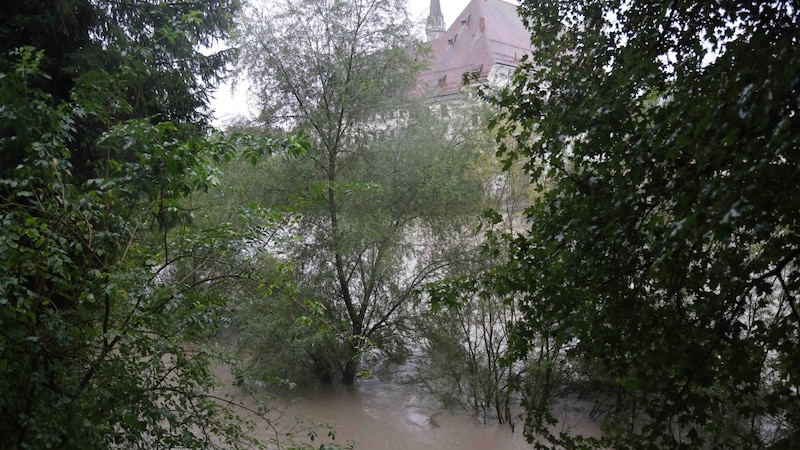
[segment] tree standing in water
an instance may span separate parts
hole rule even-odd
[[[421,284],[442,273],[457,251],[450,238],[464,225],[455,218],[468,216],[481,199],[480,182],[469,173],[477,147],[455,135],[424,106],[414,105],[409,96],[423,63],[417,61],[417,44],[402,1],[354,0],[306,0],[281,2],[272,12],[249,14],[256,19],[246,24],[243,63],[260,109],[259,121],[266,127],[284,127],[309,137],[311,149],[296,159],[273,159],[270,177],[275,181],[264,201],[268,206],[295,203],[298,220],[296,232],[303,237],[287,248],[303,302],[324,322],[324,332],[319,337],[320,327],[297,332],[316,335],[301,352],[324,379],[340,373],[345,384],[356,379],[362,352],[367,348],[400,351],[414,292]]]

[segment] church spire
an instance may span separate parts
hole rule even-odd
[[[439,0],[431,0],[430,13],[426,25],[426,29],[427,41],[430,42],[442,36],[446,31],[444,22],[444,18],[442,14]]]

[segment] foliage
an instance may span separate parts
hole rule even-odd
[[[481,198],[480,181],[469,173],[479,146],[461,141],[463,134],[454,134],[425,107],[409,101],[407,95],[421,66],[414,59],[415,42],[401,1],[327,1],[282,2],[273,11],[250,14],[257,19],[245,24],[244,68],[251,79],[262,113],[259,120],[266,129],[289,127],[309,137],[309,152],[292,159],[277,155],[266,162],[264,181],[270,184],[258,200],[268,208],[289,204],[298,221],[290,233],[302,237],[281,248],[292,267],[298,290],[282,306],[269,303],[262,306],[282,313],[267,319],[275,321],[257,348],[274,355],[290,345],[297,349],[296,363],[308,364],[325,380],[340,376],[348,384],[357,377],[361,358],[376,348],[391,354],[402,354],[414,292],[458,255],[454,238],[464,225],[456,219],[470,214]],[[260,314],[246,319],[260,320]]]
[[[0,204],[0,390],[0,433],[7,448],[251,448],[259,445],[246,435],[249,425],[237,416],[229,400],[213,397],[218,382],[209,367],[232,359],[228,352],[209,344],[233,286],[252,279],[251,261],[241,251],[260,237],[257,228],[238,229],[226,223],[201,228],[193,227],[187,197],[216,183],[218,162],[233,143],[223,138],[210,143],[203,132],[202,108],[208,86],[222,71],[225,55],[203,56],[196,48],[228,33],[236,2],[99,2],[77,1],[13,2],[0,12],[1,55],[0,60]]]
[[[515,428],[518,408],[515,398],[521,365],[511,366],[506,360],[510,327],[516,321],[518,312],[513,300],[497,294],[482,283],[492,283],[494,279],[484,271],[500,262],[500,253],[492,243],[520,228],[522,211],[530,202],[530,184],[526,175],[515,166],[502,171],[494,152],[480,153],[473,170],[483,182],[483,208],[489,210],[462,239],[470,239],[463,247],[470,250],[462,255],[457,263],[448,266],[443,278],[432,281],[417,293],[420,315],[414,319],[414,332],[418,342],[418,376],[424,387],[437,397],[446,408],[459,407],[468,412],[480,416],[484,423],[491,421],[506,423]],[[485,125],[497,110],[468,91],[452,109],[455,117],[450,126],[471,139],[479,139],[481,148],[491,148],[492,131]]]
[[[547,398],[526,398],[526,431],[529,437],[540,436],[539,447],[670,448],[789,448],[797,445],[800,426],[798,337],[800,326],[797,298],[800,289],[798,223],[798,172],[800,53],[797,46],[799,5],[794,2],[657,2],[635,1],[525,1],[518,9],[531,31],[535,51],[496,102],[502,107],[499,155],[509,161],[521,160],[541,194],[528,211],[530,231],[507,239],[508,262],[492,270],[496,293],[518,298],[522,315],[512,339],[513,357],[523,361],[545,336],[555,336],[560,356],[596,379],[597,398],[616,398],[603,417],[604,434],[601,440],[551,434],[554,402]],[[518,147],[503,145],[510,136]]]
[[[247,200],[261,199],[264,204],[283,212],[287,226],[272,248],[285,272],[290,274],[298,289],[267,298],[256,296],[241,307],[241,329],[257,364],[266,372],[295,381],[303,381],[303,374],[313,373],[331,380],[353,356],[367,356],[374,347],[391,357],[403,357],[410,326],[408,318],[416,289],[451,263],[465,257],[457,249],[475,245],[466,241],[461,231],[464,225],[449,209],[455,205],[464,205],[463,214],[469,214],[469,203],[481,198],[481,184],[468,176],[472,169],[467,147],[442,140],[441,147],[433,145],[439,132],[431,128],[432,120],[428,117],[384,140],[376,152],[363,155],[363,166],[345,174],[354,180],[346,185],[348,197],[339,202],[340,223],[346,230],[346,245],[339,252],[351,266],[350,288],[364,306],[362,340],[354,350],[343,344],[353,334],[347,309],[330,283],[336,276],[327,262],[331,260],[324,210],[320,211],[321,194],[308,185],[313,150],[296,158],[274,155],[258,166],[258,180],[237,179],[258,195]],[[361,285],[360,276],[365,276],[372,287]]]
[[[234,13],[239,9],[239,0],[224,0],[200,4],[190,1],[127,0],[108,2],[89,0],[13,1],[0,11],[0,71],[8,73],[15,64],[6,56],[17,49],[30,46],[43,51],[39,67],[44,76],[37,80],[35,86],[48,93],[55,103],[73,101],[86,108],[75,122],[80,131],[67,144],[73,159],[73,174],[87,178],[95,176],[96,164],[104,156],[96,141],[109,125],[130,119],[151,118],[151,123],[170,122],[181,130],[183,139],[196,134],[206,123],[205,108],[209,93],[235,55],[231,49],[205,55],[200,51],[229,35]],[[19,164],[26,156],[24,145],[12,140],[5,143],[0,161],[3,171]],[[13,125],[1,131],[7,137],[35,128]]]
[[[2,324],[0,383],[5,394],[0,404],[4,419],[0,425],[6,444],[12,448],[194,448],[207,448],[213,441],[238,448],[249,443],[238,420],[210,394],[216,380],[208,365],[226,354],[201,342],[215,329],[215,311],[225,299],[199,296],[195,286],[235,275],[225,255],[238,250],[241,235],[223,226],[197,232],[187,227],[167,228],[180,214],[176,199],[208,184],[214,165],[198,143],[176,140],[177,129],[164,121],[154,126],[143,120],[127,121],[111,127],[96,144],[108,152],[105,177],[76,182],[68,146],[86,107],[78,103],[55,103],[50,95],[34,87],[43,75],[37,69],[43,52],[25,48],[17,52],[17,67],[1,77],[4,119],[20,121],[20,135],[28,155],[18,166],[2,174],[3,199],[0,282],[0,320]],[[121,161],[109,155],[127,149],[137,156],[136,161]],[[175,276],[181,262],[189,261],[193,270],[184,276]]]
[[[457,288],[454,282],[448,287],[464,293],[461,303],[444,305],[436,311],[423,314],[418,321],[419,333],[423,340],[420,372],[423,385],[440,399],[445,407],[459,406],[468,412],[479,416],[484,423],[495,420],[499,423],[508,423],[514,428],[513,384],[516,380],[516,370],[504,361],[508,345],[509,327],[515,320],[516,313],[514,305],[508,305],[496,296],[466,294],[478,290],[471,280],[464,279]]]
[[[415,40],[401,0],[379,1],[371,0],[341,1],[302,0],[294,2],[278,1],[268,9],[250,8],[242,25],[242,70],[247,74],[260,111],[260,121],[268,127],[286,126],[303,128],[329,152],[336,152],[345,133],[351,137],[378,113],[393,110],[413,84],[420,65],[414,61]]]

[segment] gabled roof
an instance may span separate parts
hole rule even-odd
[[[445,33],[442,37],[430,42],[429,69],[421,74],[418,81],[418,90],[433,96],[449,95],[457,91],[463,84],[464,74],[474,74],[478,81],[485,81],[494,66],[500,65],[515,69],[523,55],[531,51],[530,34],[525,28],[517,13],[517,6],[501,0],[472,0]]]

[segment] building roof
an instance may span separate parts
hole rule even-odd
[[[462,85],[465,74],[477,77],[477,81],[486,81],[490,73],[495,66],[517,67],[522,56],[531,51],[530,35],[517,14],[517,6],[501,0],[472,0],[453,23],[441,37],[430,42],[429,68],[420,75],[418,82],[418,90],[432,96],[448,95],[457,92]]]

